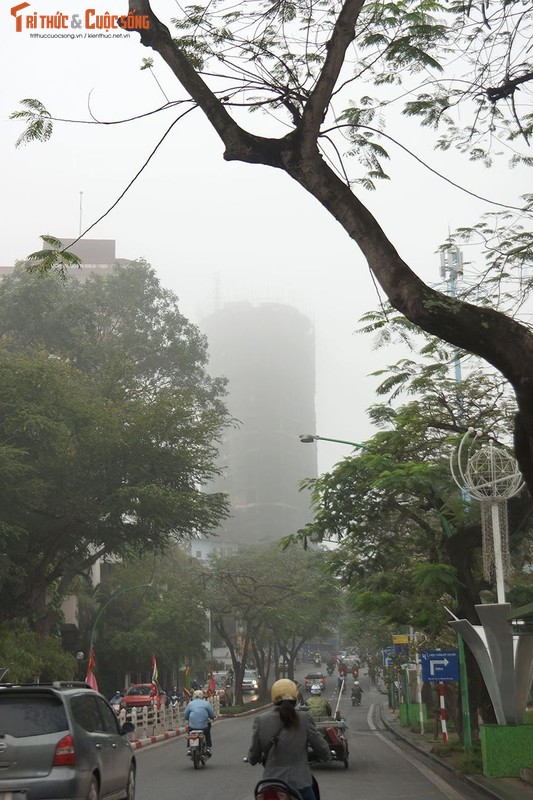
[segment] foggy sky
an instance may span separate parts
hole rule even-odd
[[[182,312],[197,324],[222,302],[241,299],[289,302],[314,321],[317,347],[317,431],[294,430],[296,448],[299,433],[316,432],[324,436],[359,441],[373,434],[364,410],[376,400],[370,372],[396,360],[400,352],[374,351],[371,337],[355,334],[361,314],[378,306],[381,300],[359,251],[333,219],[283,173],[265,167],[223,162],[221,144],[198,110],[174,127],[154,158],[117,207],[86,236],[116,239],[118,258],[145,258],[157,271],[163,285],[178,293]],[[141,46],[136,36],[121,41],[30,39],[26,32],[16,34],[8,7],[0,15],[4,82],[0,119],[2,191],[0,265],[8,265],[40,247],[39,234],[75,235],[103,214],[122,192],[177,115],[179,108],[119,126],[57,124],[51,141],[15,149],[14,144],[23,127],[7,118],[23,98],[38,97],[55,117],[90,120],[89,109],[98,120],[116,120],[144,113],[167,102],[149,70],[140,71],[142,59],[154,54]],[[439,281],[437,247],[446,238],[449,227],[474,224],[485,206],[477,199],[464,195],[388,144],[393,160],[389,167],[392,179],[372,194],[359,190],[403,257],[423,279],[433,282]],[[415,123],[403,121],[400,130],[403,143],[419,149],[432,166],[480,194],[509,203],[528,190],[526,173],[503,168],[491,172],[454,154],[434,154]],[[327,469],[349,452],[349,447],[323,442],[318,447],[319,472]],[[167,67],[155,58],[156,76],[170,100],[186,97]],[[161,0],[153,9],[166,21],[179,12],[171,0]],[[78,10],[74,0],[63,0],[52,11]],[[249,122],[254,131],[269,121],[257,113]],[[51,13],[45,0],[32,0],[30,8]],[[99,10],[120,13],[124,8],[115,0]]]

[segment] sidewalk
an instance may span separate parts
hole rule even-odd
[[[453,772],[454,774],[485,793],[494,800],[533,800],[533,784],[520,779],[510,778],[488,778],[482,775],[465,775],[459,773],[450,766],[445,759],[441,758],[430,752],[431,744],[420,740],[420,736],[408,728],[400,726],[399,720],[386,705],[381,707],[381,719],[386,728],[397,738],[407,743],[430,760]]]

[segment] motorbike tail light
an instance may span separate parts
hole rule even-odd
[[[59,741],[56,747],[52,764],[52,766],[72,766],[76,765],[77,761],[72,735],[68,734]]]

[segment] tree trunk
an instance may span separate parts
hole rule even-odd
[[[360,248],[373,274],[383,289],[393,307],[422,329],[487,361],[502,373],[514,389],[519,410],[515,433],[515,451],[526,483],[533,496],[533,334],[522,324],[493,309],[475,306],[431,289],[410,268],[400,256],[372,213],[323,159],[317,144],[321,124],[342,68],[348,47],[353,39],[362,3],[357,0],[344,0],[332,30],[322,71],[304,106],[300,119],[286,136],[276,139],[251,134],[236,123],[226,107],[195,70],[185,54],[176,46],[168,29],[154,15],[148,0],[130,0],[131,12],[148,16],[149,28],[139,31],[142,44],[153,49],[161,55],[182,85],[202,110],[225,146],[224,158],[251,164],[262,164],[283,170],[324,206]]]

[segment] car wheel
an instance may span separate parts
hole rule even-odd
[[[99,796],[99,789],[98,782],[94,774],[91,779],[89,790],[87,797],[87,800],[98,800]]]
[[[135,796],[136,782],[136,773],[134,765],[132,764],[129,771],[128,778],[126,786],[126,793],[124,796],[124,800],[134,800]]]

